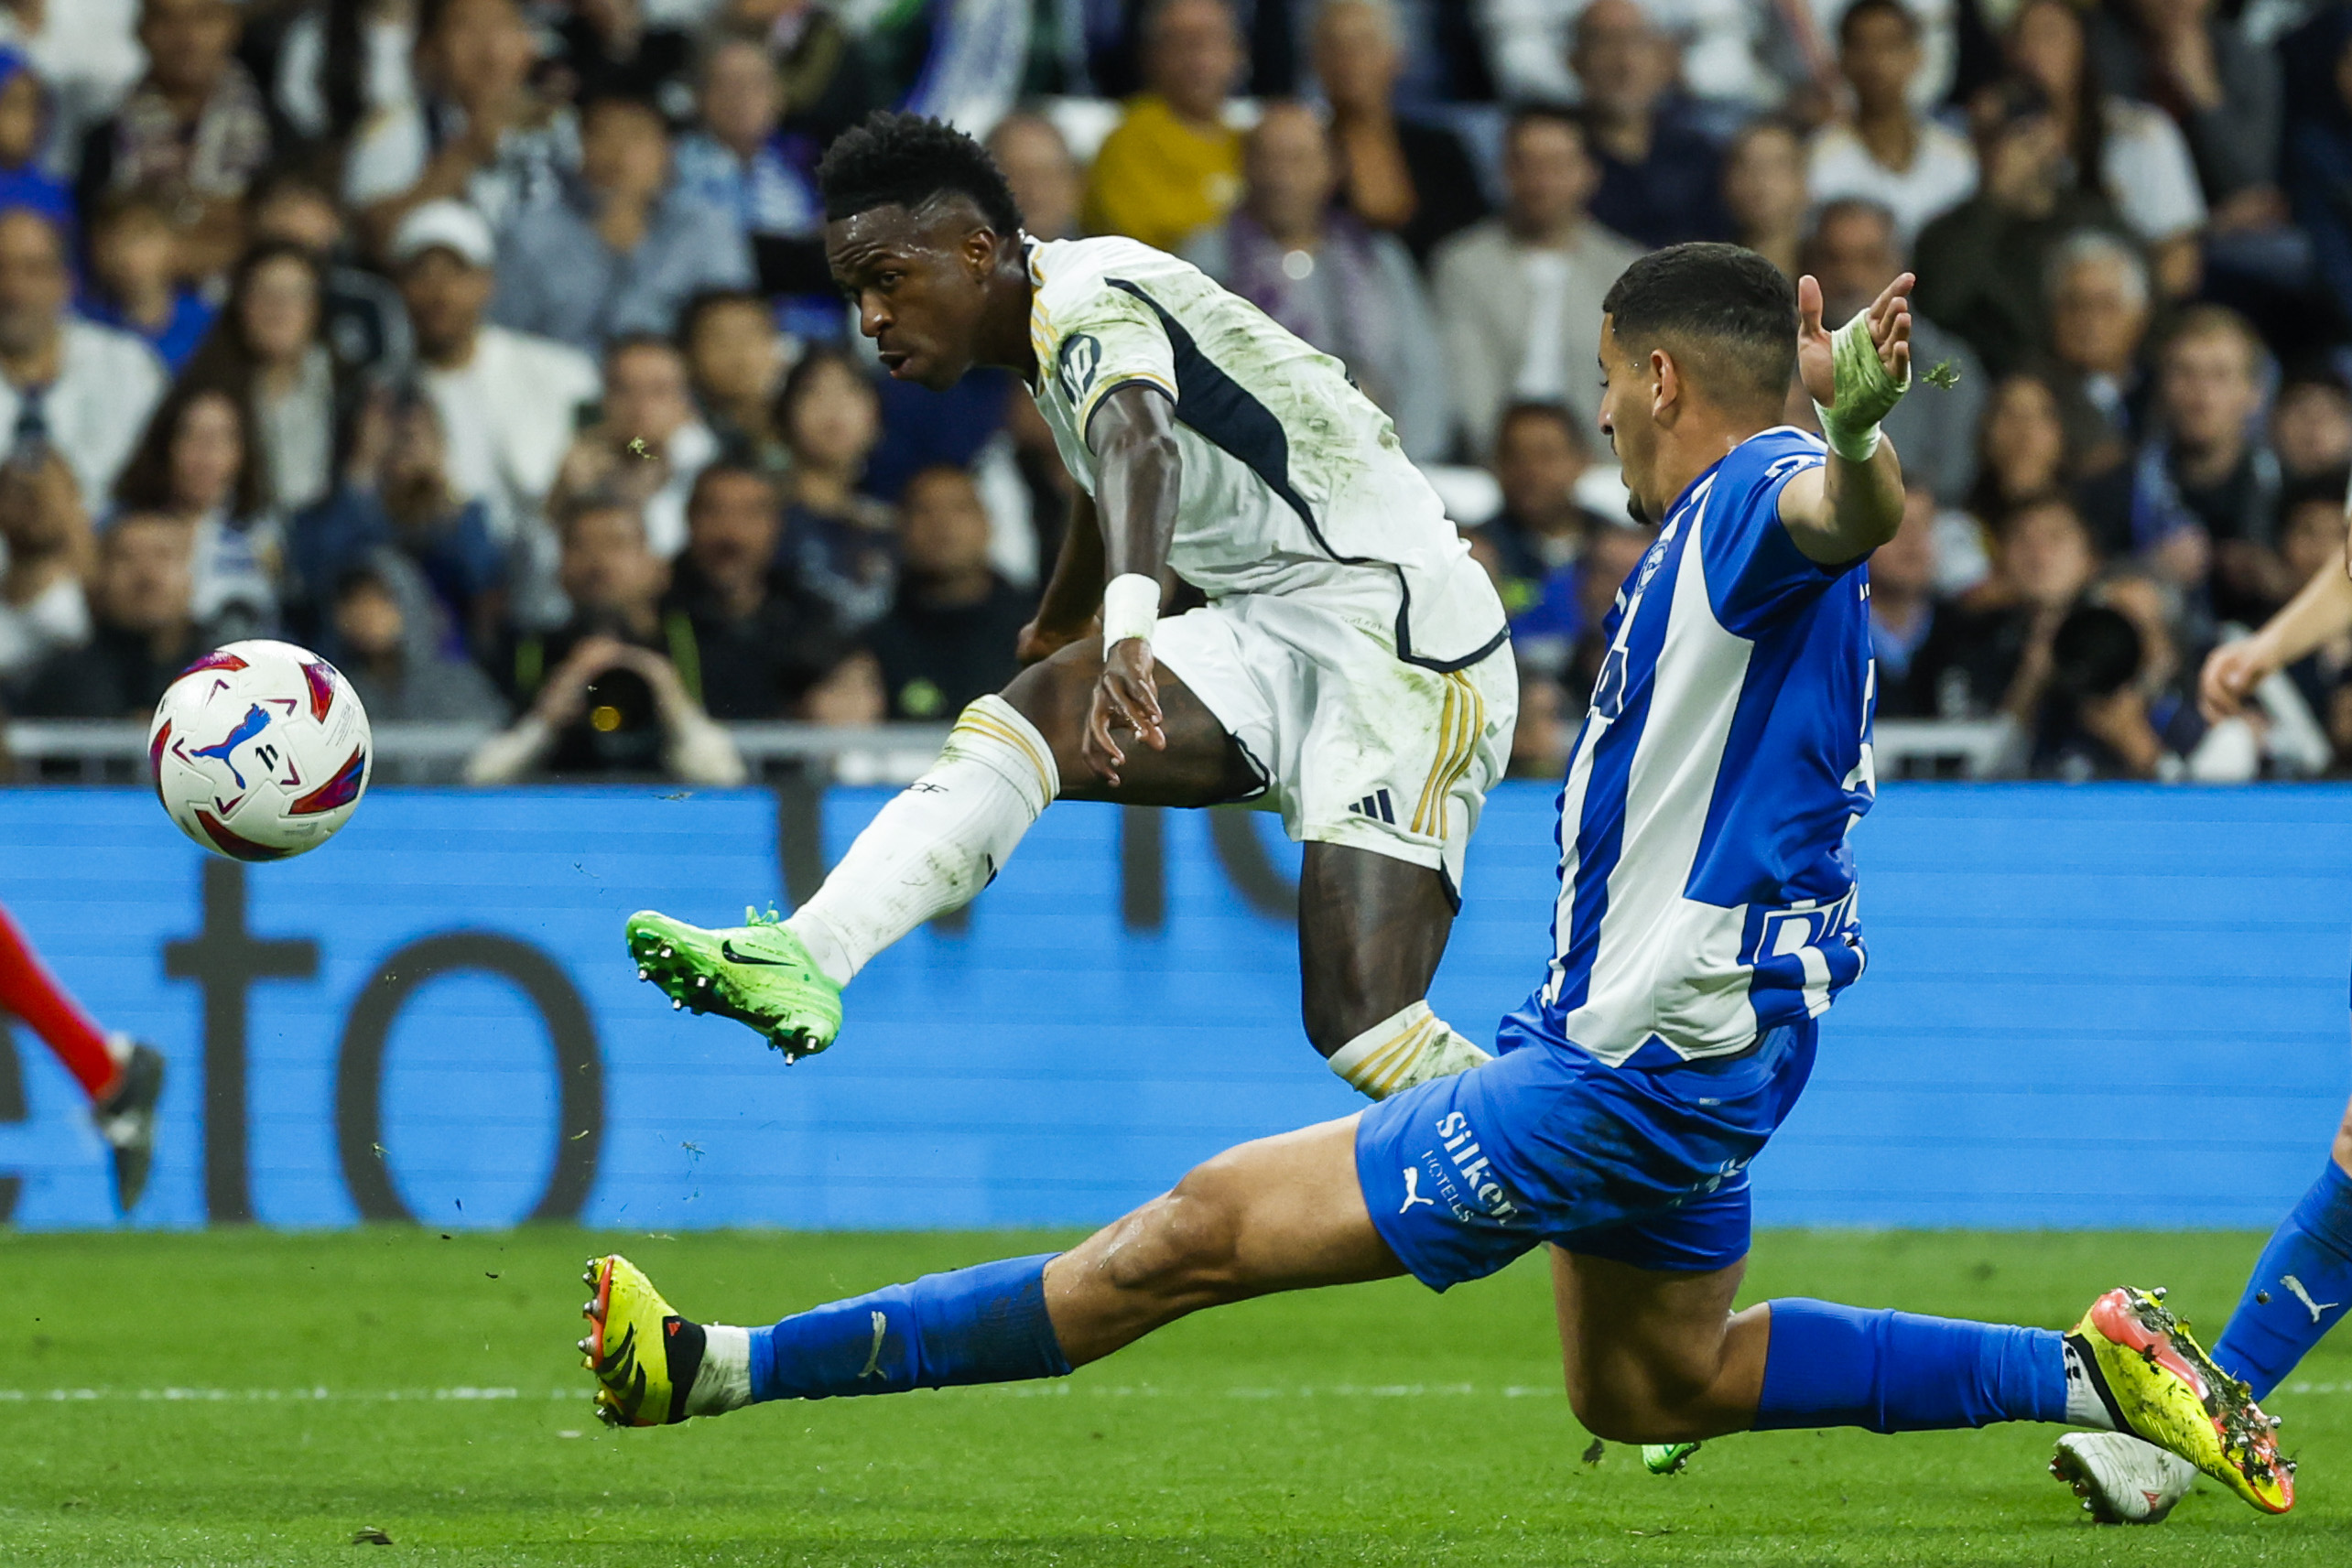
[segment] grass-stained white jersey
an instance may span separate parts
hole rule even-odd
[[[1035,291],[1030,330],[1039,372],[1033,392],[1069,471],[1090,495],[1095,488],[1095,457],[1086,439],[1090,416],[1110,392],[1141,382],[1172,399],[1182,471],[1170,566],[1214,600],[1231,594],[1329,594],[1373,608],[1399,658],[1436,670],[1463,668],[1501,645],[1505,636],[1502,608],[1426,481],[1405,457],[1388,416],[1354,385],[1340,362],[1317,351],[1186,262],[1132,240],[1110,238],[1032,244],[1028,263]]]

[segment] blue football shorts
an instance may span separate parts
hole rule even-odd
[[[1412,1275],[1436,1291],[1490,1274],[1543,1241],[1648,1270],[1695,1272],[1729,1267],[1749,1252],[1751,1214],[1747,1167],[1796,1101],[1812,1070],[1817,1030],[1812,1020],[1771,1030],[1739,1055],[1684,1062],[1653,1041],[1626,1065],[1612,1067],[1579,1049],[1538,1036],[1523,1013],[1504,1020],[1492,1064],[1413,1087],[1360,1113],[1355,1150],[1360,1183],[1376,1227]]]

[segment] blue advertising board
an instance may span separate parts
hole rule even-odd
[[[715,924],[774,900],[840,853],[887,792],[837,789],[806,811],[768,794],[601,789],[378,792],[330,847],[289,862],[247,868],[202,856],[140,791],[0,791],[0,898],[102,1022],[157,1043],[172,1064],[155,1181],[131,1224],[178,1227],[235,1219],[300,1227],[409,1218],[450,1229],[551,1217],[622,1227],[952,1227],[1098,1222],[1163,1188],[1192,1162],[1240,1140],[1346,1113],[1358,1103],[1304,1044],[1288,897],[1298,858],[1268,816],[1056,806],[981,902],[876,959],[849,994],[850,1025],[835,1051],[790,1068],[736,1024],[675,1014],[622,952],[621,921],[642,906]],[[2270,1225],[2314,1173],[2352,1077],[2345,1014],[2352,905],[2352,790],[1892,785],[1858,836],[1870,970],[1830,1015],[1807,1098],[1756,1167],[1758,1218],[1766,1224],[1967,1226]],[[1494,798],[1471,854],[1466,903],[1432,1002],[1476,1039],[1541,978],[1554,884],[1551,790],[1513,784]],[[29,1228],[114,1224],[103,1156],[73,1084],[21,1025],[0,1040],[0,1206]]]

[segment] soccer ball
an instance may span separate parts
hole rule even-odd
[[[319,655],[287,643],[251,639],[227,644],[198,659],[176,678],[158,704],[148,738],[151,768],[157,796],[173,821],[201,847],[242,861],[271,860],[302,853],[324,842],[348,820],[366,788],[372,767],[372,732],[361,703],[344,677]]]

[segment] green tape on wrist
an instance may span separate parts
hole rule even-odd
[[[1840,457],[1854,462],[1868,462],[1875,453],[1881,439],[1881,423],[1911,387],[1908,366],[1900,381],[1887,370],[1871,338],[1867,311],[1859,313],[1832,334],[1833,402],[1829,406],[1815,404],[1826,444]]]

